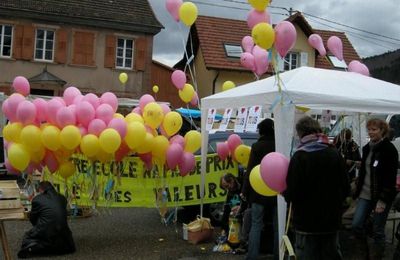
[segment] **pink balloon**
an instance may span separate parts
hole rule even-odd
[[[253,54],[252,54],[248,52],[245,52],[241,54],[240,62],[243,67],[248,69],[254,72],[256,71],[255,59],[254,58]]]
[[[124,157],[128,155],[130,151],[130,150],[127,144],[123,141],[118,149],[115,153],[115,161],[118,162],[122,161]]]
[[[160,104],[161,107],[163,111],[164,115],[171,111],[170,107],[166,104]]]
[[[87,127],[91,121],[95,118],[95,110],[92,105],[89,102],[85,101],[81,101],[83,102],[79,102],[76,106],[76,111],[77,121],[84,126]]]
[[[52,124],[57,125],[57,116],[58,110],[65,106],[59,99],[53,98],[47,103],[47,109],[46,113],[47,117],[47,122],[51,123]]]
[[[56,100],[57,100],[64,106],[66,106],[66,104],[63,98],[57,96],[57,97],[52,98]]]
[[[242,46],[245,51],[246,52],[251,53],[254,46],[254,42],[252,37],[250,36],[244,36],[242,40]]]
[[[80,96],[82,95],[79,89],[73,86],[69,86],[71,87],[66,88],[63,93],[63,97],[65,102],[67,106],[73,104],[74,99],[78,96]]]
[[[170,169],[175,169],[178,165],[182,159],[183,151],[183,150],[182,146],[176,143],[172,143],[168,148],[166,154],[166,158],[167,164]]]
[[[364,64],[356,60],[354,60],[350,62],[348,66],[348,70],[349,72],[353,72],[361,74],[366,76],[370,76],[369,70],[367,66]]]
[[[76,116],[76,105],[74,104],[72,104],[67,107],[72,111],[75,116]]]
[[[42,167],[39,163],[37,163],[31,161],[25,171],[25,172],[29,174],[33,174],[35,170],[39,170],[43,168]]]
[[[171,15],[177,23],[180,19],[179,16],[179,9],[183,2],[181,1],[183,0],[167,0],[166,3],[166,8]]]
[[[106,104],[102,104],[98,106],[96,110],[96,118],[103,120],[107,125],[109,123],[112,118],[113,120],[114,111],[112,107],[110,105]]]
[[[110,92],[106,92],[102,94],[100,98],[100,103],[103,104],[107,104],[111,106],[113,108],[114,112],[116,112],[118,108],[118,99],[116,95],[114,93]]]
[[[81,102],[83,101],[84,96],[83,95],[80,95],[76,96],[73,100],[73,104],[77,105]]]
[[[9,114],[8,103],[8,99],[6,99],[2,104],[2,111],[4,115],[8,118],[10,118]]]
[[[266,155],[262,160],[260,166],[260,173],[263,180],[267,185],[270,188],[275,191],[280,193],[286,190],[286,180],[289,163],[289,160],[282,154],[277,152],[273,152]]]
[[[125,120],[120,118],[112,118],[108,124],[108,128],[112,128],[116,130],[118,132],[122,139],[126,136],[127,130],[127,124]]]
[[[138,154],[139,158],[143,161],[147,170],[151,170],[152,168],[152,153],[150,152],[148,153],[142,154]]]
[[[217,149],[217,153],[220,159],[222,160],[226,160],[229,155],[230,152],[228,144],[225,142],[218,142],[216,147]]]
[[[13,93],[7,100],[7,109],[9,116],[8,114],[8,118],[11,122],[15,122],[17,118],[16,119],[16,114],[18,106],[21,102],[25,100],[24,96],[18,93]]]
[[[23,125],[32,124],[35,120],[37,111],[35,106],[32,102],[25,100],[20,103],[19,103],[16,114],[18,122],[19,120]]]
[[[95,110],[100,105],[100,101],[98,97],[96,97],[98,96],[92,93],[89,93],[87,94],[83,97],[82,101],[86,101],[90,103],[93,107]]]
[[[107,127],[104,121],[100,119],[94,119],[89,123],[88,128],[88,132],[89,134],[93,134],[97,136],[99,136],[103,130]]]
[[[326,50],[324,46],[323,41],[320,35],[316,34],[311,34],[308,39],[308,43],[315,49],[319,52],[319,53],[323,58],[326,54]]]
[[[48,169],[51,173],[55,173],[58,170],[59,164],[55,156],[52,152],[48,151],[47,150],[44,158],[43,161],[45,165],[46,165]]]
[[[287,21],[283,21],[276,25],[275,30],[275,48],[282,58],[284,58],[289,51],[293,48],[296,42],[297,35],[296,30],[292,23]]]
[[[88,133],[87,129],[83,126],[79,126],[79,130],[82,137],[86,135]]]
[[[185,140],[183,136],[179,135],[176,135],[172,137],[169,140],[170,144],[174,144],[174,143],[178,144],[184,148],[185,144]]]
[[[25,77],[21,76],[17,76],[13,81],[12,86],[16,92],[24,96],[25,96],[29,95],[30,91],[30,86],[29,82]]]
[[[67,107],[63,107],[59,109],[56,116],[57,124],[60,128],[63,128],[68,125],[76,125],[76,117],[74,112],[71,108]]]
[[[268,56],[268,52],[264,49],[258,46],[255,46],[253,49],[253,53],[256,71],[255,70],[256,75],[260,76],[266,72],[267,72],[269,63]]]
[[[328,40],[327,42],[327,46],[330,52],[337,58],[341,61],[343,61],[343,47],[342,42],[340,38],[336,36],[331,36]]]
[[[15,175],[19,175],[20,173],[20,171],[14,168],[11,164],[7,158],[4,163],[8,173],[10,173]]]
[[[227,141],[230,152],[233,154],[237,146],[239,146],[241,143],[242,145],[242,141],[239,135],[235,134],[231,134],[228,138]]]
[[[190,172],[195,169],[195,165],[196,163],[195,158],[193,154],[188,152],[183,152],[183,154],[180,162],[178,165],[180,173],[181,176],[183,177],[187,175]]]
[[[176,70],[172,73],[171,78],[172,82],[176,88],[180,90],[183,89],[187,81],[186,79],[186,75],[183,71],[179,70]]]
[[[155,101],[154,97],[148,94],[144,94],[146,95],[141,96],[139,100],[139,106],[142,112],[143,110],[144,112],[144,108],[148,103],[155,102]]]
[[[191,105],[193,106],[197,106],[198,104],[199,99],[198,96],[197,92],[194,92],[192,99],[190,102]]]
[[[169,137],[162,125],[161,126],[160,124],[159,129],[160,134],[168,138]]]
[[[249,28],[252,29],[253,29],[253,27],[259,23],[267,23],[271,24],[271,19],[269,14],[266,10],[262,11],[257,11],[256,9],[252,9],[249,13],[247,17],[247,23]]]
[[[36,109],[36,118],[39,122],[43,122],[46,121],[47,101],[41,98],[35,98],[37,99],[33,100],[33,104],[35,105]]]
[[[139,115],[143,115],[142,114],[140,107],[136,107],[130,112],[135,113]]]

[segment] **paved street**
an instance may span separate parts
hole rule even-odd
[[[134,208],[129,208],[119,209],[100,209],[99,215],[86,218],[76,218],[70,220],[70,226],[72,230],[77,248],[76,254],[59,257],[43,258],[38,259],[129,259],[189,259],[243,259],[243,256],[229,254],[217,253],[212,252],[213,243],[197,245],[192,245],[182,239],[182,233],[181,224],[168,226],[162,224],[156,209]],[[9,243],[14,259],[17,259],[17,254],[24,232],[30,228],[30,223],[27,221],[6,221],[5,225]],[[387,257],[384,259],[390,259],[394,248],[394,244],[388,244]],[[346,243],[347,233],[342,233],[342,242]],[[344,251],[351,249],[351,245],[345,245]],[[1,251],[0,259],[4,259]],[[265,257],[262,259],[269,259]]]

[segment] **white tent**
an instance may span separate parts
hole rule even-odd
[[[202,158],[201,167],[202,177],[201,194],[204,194],[204,178],[208,139],[208,133],[205,129],[208,109],[248,107],[256,105],[261,105],[267,109],[272,109],[274,114],[275,128],[276,151],[280,152],[289,157],[291,148],[291,142],[294,132],[295,105],[318,110],[326,109],[343,112],[400,113],[400,86],[355,73],[306,67],[302,67],[275,76],[243,85],[227,91],[203,98],[201,103],[202,119],[201,125],[202,141]],[[286,203],[282,197],[278,195],[279,234],[282,238],[285,223]]]

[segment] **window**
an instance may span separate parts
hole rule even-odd
[[[116,53],[117,51],[116,58],[116,67],[119,68],[123,68],[132,69],[133,51],[133,40],[131,39],[118,38],[117,41],[117,46]]]
[[[54,30],[38,29],[36,31],[35,52],[35,60],[48,61],[53,61],[54,45]]]
[[[236,58],[240,58],[240,57],[243,52],[242,47],[240,45],[224,44],[224,46],[226,54],[227,57]]]
[[[0,25],[0,57],[11,57],[12,35],[12,26],[8,25]]]
[[[284,63],[284,68],[283,66],[284,71],[286,71],[294,69],[298,67],[299,67],[299,53],[289,52],[285,57],[283,61]]]
[[[340,61],[339,59],[334,56],[330,55],[328,55],[328,57],[333,66],[338,69],[343,69],[341,70],[347,69],[347,65],[344,60]]]

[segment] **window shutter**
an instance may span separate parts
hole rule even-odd
[[[304,66],[308,66],[308,53],[306,52],[301,52],[300,55],[300,67]]]
[[[140,71],[144,71],[145,70],[146,60],[146,49],[147,45],[146,42],[146,38],[142,37],[135,40],[135,66],[136,70]]]
[[[22,47],[23,45],[22,52],[22,59],[27,60],[32,60],[33,58],[34,48],[35,32],[35,28],[31,25],[24,25],[23,34],[23,38]]]
[[[74,41],[73,48],[74,46],[73,54],[72,64],[83,65],[94,66],[95,64],[94,53],[94,33],[88,32],[75,32],[74,35]]]
[[[14,28],[14,35],[12,53],[12,57],[15,59],[21,59],[22,57],[22,51],[23,33],[23,26],[21,25],[16,25]]]
[[[109,68],[113,68],[115,67],[116,51],[116,37],[113,35],[108,35],[106,36],[105,49],[105,56],[104,67]]]
[[[66,30],[64,29],[58,29],[56,33],[56,39],[57,41],[55,51],[55,61],[59,63],[66,63],[67,61],[67,40],[68,35]]]

